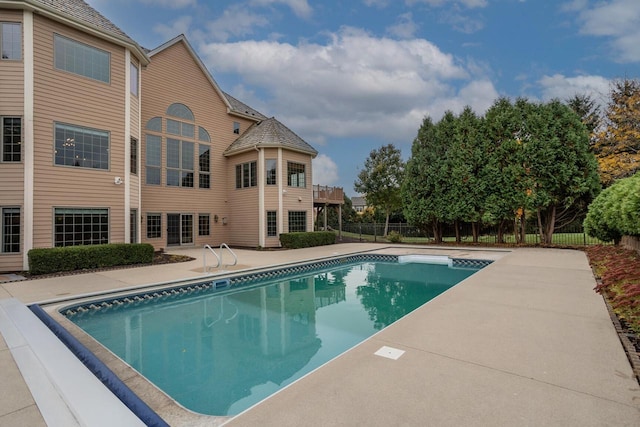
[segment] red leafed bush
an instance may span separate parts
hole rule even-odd
[[[640,333],[640,254],[634,250],[630,250],[617,246],[591,246],[586,251],[595,274],[602,280],[594,289],[606,297],[618,317],[626,323],[628,327],[636,333]]]

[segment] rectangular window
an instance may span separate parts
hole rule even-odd
[[[236,134],[240,134],[240,123],[238,122],[233,122],[233,133]]]
[[[287,167],[287,185],[291,187],[306,188],[305,169],[305,165],[303,164],[288,162]]]
[[[181,244],[188,244],[193,243],[193,215],[185,214],[181,214]]]
[[[54,247],[60,247],[82,245],[106,244],[109,240],[109,218],[108,209],[56,208],[55,211]]]
[[[210,189],[210,147],[207,145],[199,144],[199,188]]]
[[[266,159],[265,169],[266,171],[266,185],[277,185],[277,159]]]
[[[110,147],[109,136],[109,132],[95,129],[71,125],[55,123],[55,165],[109,170],[109,151]]]
[[[21,23],[1,22],[0,25],[0,39],[1,59],[6,60],[22,60],[22,27]]]
[[[193,139],[195,138],[195,125],[190,123],[186,123],[171,119],[166,119],[167,129],[167,133],[182,136]]]
[[[148,213],[146,217],[147,229],[147,238],[151,239],[156,238],[161,238],[162,234],[162,227],[161,214],[153,213]]]
[[[20,208],[14,207],[9,208],[2,208],[2,231],[1,229],[2,244],[0,252],[5,253],[20,253]]]
[[[139,78],[138,68],[135,64],[131,63],[130,64],[130,91],[134,96],[138,96],[138,92]]]
[[[190,142],[167,138],[166,181],[166,186],[189,187],[194,187],[194,143]]]
[[[254,161],[238,165],[236,165],[236,189],[253,187],[257,186],[257,162]]]
[[[277,212],[275,211],[267,211],[266,220],[267,233],[267,237],[273,237],[277,236]]]
[[[161,185],[161,137],[154,135],[146,135],[146,184],[155,185]]]
[[[130,173],[137,176],[138,151],[138,143],[137,139],[131,137],[130,142]]]
[[[0,136],[2,143],[0,147],[1,158],[3,162],[21,162],[22,133],[21,118],[13,117],[2,117],[1,120]]]
[[[306,232],[306,211],[288,211],[288,226],[289,232]]]
[[[54,62],[57,69],[65,71],[102,82],[106,83],[110,83],[110,53],[106,51],[84,44],[56,34],[54,37]]]
[[[210,234],[210,215],[208,214],[200,214],[199,217],[198,232],[199,236],[209,236]]]
[[[138,218],[137,213],[137,209],[131,209],[130,212],[130,243],[137,243]]]

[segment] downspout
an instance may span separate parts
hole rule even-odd
[[[257,143],[253,147],[258,153],[258,165],[257,169],[258,177],[259,206],[258,225],[259,240],[258,245],[262,248],[264,248],[266,243],[265,216],[266,216],[265,209],[265,198],[264,191],[265,187],[264,176],[264,150],[260,150]]]

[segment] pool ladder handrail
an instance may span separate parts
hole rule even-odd
[[[223,268],[237,265],[238,260],[237,256],[229,247],[225,242],[220,245],[220,254],[219,256],[209,244],[205,244],[203,250],[203,272],[208,272],[210,267],[207,267],[206,258],[207,248],[215,257],[218,263],[212,268],[217,268],[221,267]],[[229,264],[222,264],[223,252],[224,248],[232,255],[233,259],[233,263]]]

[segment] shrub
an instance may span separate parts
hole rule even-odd
[[[389,232],[386,238],[389,242],[394,243],[401,243],[403,238],[403,236],[399,233],[394,230],[394,231]]]
[[[311,247],[334,244],[335,242],[335,236],[334,232],[324,231],[318,232],[302,232],[286,233],[280,234],[280,240],[282,247],[292,249]]]
[[[30,273],[35,275],[77,270],[136,264],[147,264],[153,261],[154,248],[149,244],[106,244],[104,245],[78,246],[31,249],[28,253]]]

